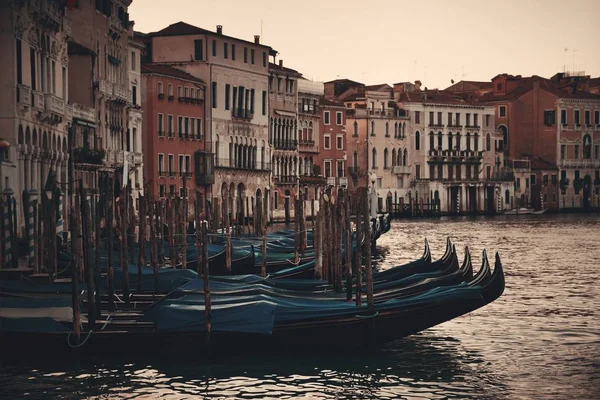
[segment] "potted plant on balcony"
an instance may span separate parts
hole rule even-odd
[[[580,192],[584,185],[583,179],[579,178],[581,179],[575,179],[573,183],[573,186],[576,194],[578,194]]]
[[[561,179],[559,183],[559,186],[562,193],[564,195],[569,184],[569,179]]]

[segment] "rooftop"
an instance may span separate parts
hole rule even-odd
[[[197,83],[204,85],[203,81],[185,72],[166,64],[143,64],[141,70],[143,74],[155,74],[167,76],[189,81]]]

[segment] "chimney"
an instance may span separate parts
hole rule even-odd
[[[418,80],[416,81],[415,82],[415,89],[413,90],[417,91],[420,91],[421,83],[421,82],[422,81]]]
[[[260,44],[260,35],[255,35],[254,38],[254,43],[256,44]]]
[[[283,60],[279,60],[279,66],[282,67],[283,67]]]
[[[217,34],[222,35],[223,33],[223,26],[221,25],[217,25]]]

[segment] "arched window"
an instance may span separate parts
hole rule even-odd
[[[486,151],[491,151],[491,135],[488,133],[486,137]]]
[[[589,134],[588,134],[584,136],[583,141],[583,158],[586,159],[591,159],[591,153],[592,155],[591,148],[592,148],[591,144],[591,138]]]
[[[371,121],[371,135],[374,136],[375,136],[375,122],[373,121]]]
[[[399,134],[398,129],[398,124],[399,123],[395,122],[394,127],[394,138],[398,138]]]
[[[353,136],[357,137],[358,135],[358,123],[355,121],[353,124]]]
[[[353,165],[354,167],[358,167],[357,153],[356,150],[353,154]]]
[[[416,131],[415,136],[415,148],[416,150],[420,150],[420,135],[419,131]]]
[[[407,158],[408,156],[407,149],[404,149],[402,164],[404,166],[408,165],[407,164]]]
[[[453,148],[453,140],[452,133],[450,132],[448,132],[448,150],[452,150]]]
[[[470,133],[467,133],[466,136],[466,150],[469,151],[471,150],[471,140]]]
[[[389,137],[389,122],[386,122],[385,129],[385,136],[388,137]]]
[[[402,148],[398,149],[397,156],[396,165],[401,166],[402,164]]]
[[[377,168],[377,153],[376,148],[373,148],[372,151],[372,168],[375,169]]]
[[[392,152],[391,160],[392,166],[393,168],[396,164],[396,149],[393,149]]]
[[[443,141],[442,132],[438,132],[438,142],[437,144],[438,150],[442,150],[442,143]]]
[[[430,132],[429,137],[430,140],[429,141],[430,143],[429,144],[430,150],[435,150],[435,142],[434,133],[432,132]]]
[[[457,132],[456,137],[456,141],[455,145],[457,149],[457,150],[461,150],[461,136],[460,132]]]
[[[384,169],[388,169],[389,167],[388,161],[389,153],[387,148],[385,148],[384,151]]]
[[[403,138],[407,137],[405,135],[405,129],[406,125],[404,122],[402,125],[402,138]]]
[[[473,139],[474,145],[474,150],[475,152],[479,151],[479,136],[476,132]]]
[[[309,122],[308,133],[308,140],[311,141],[313,140],[313,125],[312,121]]]
[[[505,205],[509,205],[510,203],[510,193],[508,189],[505,192]]]

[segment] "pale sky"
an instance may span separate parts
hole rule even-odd
[[[135,29],[144,32],[156,31],[180,20],[215,32],[217,24],[223,25],[224,34],[252,41],[254,35],[262,33],[261,42],[276,49],[285,66],[298,70],[308,79],[326,81],[338,78],[347,78],[370,84],[421,80],[428,89],[448,87],[451,80],[489,80],[499,73],[543,76],[548,78],[567,67],[567,71],[583,71],[594,76],[600,76],[600,0],[411,0],[340,1],[336,0],[273,1],[269,0],[133,0],[129,17],[136,22]]]

